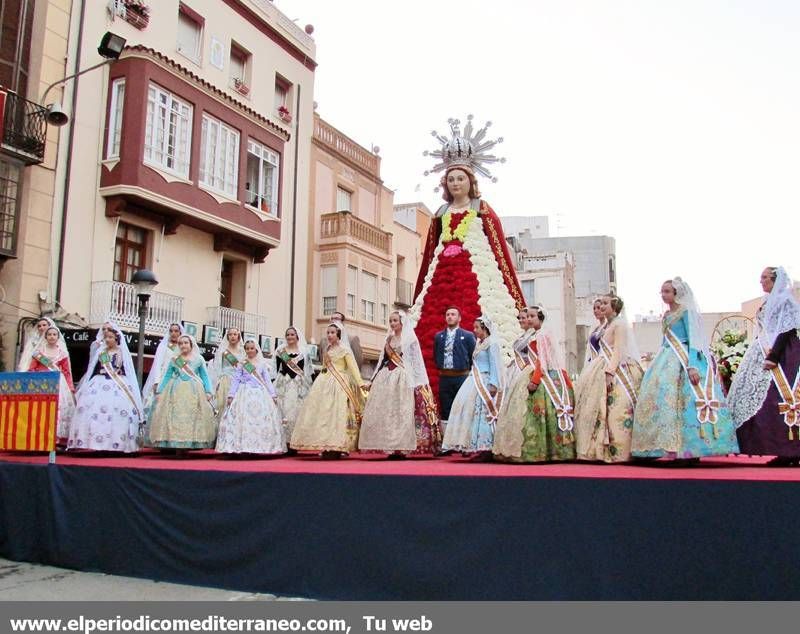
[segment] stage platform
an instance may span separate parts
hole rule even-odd
[[[339,461],[323,461],[314,456],[250,459],[224,458],[207,451],[179,457],[146,452],[136,457],[61,454],[52,466],[45,455],[0,454],[0,555],[11,559],[167,581],[314,598],[391,600],[644,599],[793,599],[800,584],[800,537],[792,532],[800,523],[800,507],[796,502],[800,468],[764,468],[764,458],[710,458],[693,467],[570,464],[516,465],[471,463],[460,457],[387,460],[377,455],[355,455]]]

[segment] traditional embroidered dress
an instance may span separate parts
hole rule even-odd
[[[624,462],[630,460],[631,438],[635,406],[643,373],[637,358],[627,353],[628,339],[633,337],[630,328],[623,324],[624,318],[618,316],[606,329],[600,340],[601,353],[581,373],[575,387],[575,422],[576,453],[579,460],[614,462]],[[612,391],[606,389],[606,371],[613,373]]]
[[[231,404],[226,410],[219,427],[216,450],[221,453],[281,454],[286,452],[287,446],[280,411],[273,400],[276,396],[267,365],[259,348],[255,361],[247,358],[240,365],[233,379],[229,393],[233,400]]]
[[[741,453],[753,455],[771,455],[787,458],[800,457],[800,306],[793,294],[793,283],[783,268],[778,268],[774,288],[757,314],[759,330],[756,338],[749,347],[734,377],[728,399],[732,414],[738,429],[737,434]],[[763,370],[764,360],[769,360],[778,365],[772,370]]]
[[[110,351],[104,344],[96,348],[90,360],[87,372],[76,395],[77,402],[75,412],[69,425],[68,449],[82,449],[130,453],[138,450],[138,438],[143,408],[131,356],[125,345],[121,331],[116,331],[123,345]]]
[[[477,345],[473,354],[473,362],[471,374],[462,385],[454,401],[445,431],[442,449],[446,451],[474,452],[491,451],[493,444],[498,411],[502,404],[503,387],[501,354],[499,344],[490,335]],[[490,385],[496,387],[498,391],[494,397],[489,392]]]
[[[605,324],[603,323],[594,329],[590,335],[587,344],[586,353],[584,361],[584,365],[590,364],[601,353],[600,342],[605,330]]]
[[[217,422],[219,421],[224,413],[232,380],[245,356],[243,345],[241,341],[236,348],[231,348],[226,335],[225,335],[208,367],[209,373],[214,389],[215,400],[218,408]]]
[[[276,373],[275,388],[278,399],[278,405],[283,418],[284,434],[287,439],[291,438],[298,414],[311,389],[312,383],[312,361],[304,341],[298,346],[298,352],[290,352],[284,345],[275,352]]]
[[[575,447],[573,413],[574,394],[571,381],[559,362],[549,333],[541,330],[530,339],[523,360],[524,366],[507,389],[498,420],[493,450],[496,456],[502,461],[535,463],[535,462],[571,460],[575,458]],[[537,386],[534,392],[527,391],[530,382]]]
[[[327,351],[324,361],[325,368],[313,385],[299,413],[289,445],[294,449],[304,451],[327,451],[350,452],[355,450],[358,444],[359,427],[364,405],[360,387],[363,381],[352,353],[349,349],[340,345]]]
[[[30,354],[28,361],[27,371],[34,372],[51,372],[56,371],[60,373],[58,410],[56,436],[57,445],[67,445],[69,433],[69,424],[74,414],[75,406],[74,386],[70,359],[63,336],[56,326],[48,327],[59,331],[59,343],[54,347],[50,347],[45,338],[41,338]]]
[[[207,397],[212,389],[205,365],[193,340],[193,355],[188,359],[180,355],[173,357],[158,387],[158,395],[149,433],[151,445],[156,448],[193,449],[214,448],[216,435],[216,417],[214,409]]]
[[[156,349],[152,365],[142,391],[145,416],[146,421],[149,421],[152,416],[154,408],[157,389],[173,358],[180,353],[178,342],[170,342],[170,329],[174,326],[178,326],[181,335],[185,333],[181,324],[171,324],[163,336]]]
[[[664,334],[663,345],[645,374],[639,391],[632,435],[632,456],[641,457],[697,458],[738,452],[735,429],[712,364],[708,362],[706,351],[696,343],[688,317],[689,309],[682,307],[675,312],[665,314],[662,323]],[[701,379],[700,385],[693,386],[689,380],[688,368],[696,368]]]
[[[403,328],[401,336],[388,335],[380,360],[371,380],[371,386],[364,413],[359,442],[359,451],[398,452],[428,454],[437,452],[441,443],[437,409],[429,385],[418,341],[410,325],[403,314]]]

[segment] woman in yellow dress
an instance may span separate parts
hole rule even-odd
[[[215,353],[214,357],[208,364],[208,372],[213,388],[216,403],[218,408],[217,421],[218,425],[227,406],[227,400],[233,378],[236,374],[240,366],[245,360],[245,354],[240,330],[233,328],[228,328]]]
[[[332,322],[326,329],[328,347],[323,357],[324,369],[313,385],[298,416],[292,435],[290,445],[296,451],[319,451],[324,459],[337,459],[357,448],[360,423],[364,406],[362,391],[363,380],[348,342],[347,335],[341,322]]]
[[[623,300],[615,295],[606,295],[601,298],[602,311],[606,318],[606,326],[599,342],[600,353],[583,370],[575,386],[575,412],[574,423],[576,442],[576,451],[578,460],[613,463],[630,461],[634,411],[643,374],[632,330],[623,313]]]

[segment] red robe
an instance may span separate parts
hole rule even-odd
[[[474,320],[482,314],[478,292],[478,279],[472,269],[469,252],[464,250],[454,257],[444,257],[440,254],[431,284],[426,294],[420,317],[416,329],[433,393],[438,400],[439,373],[435,364],[433,348],[435,334],[445,328],[444,314],[447,306],[454,305],[461,310],[463,328],[471,330]],[[483,229],[503,277],[506,288],[520,310],[525,303],[499,217],[484,200],[480,202],[480,217],[483,221]],[[442,232],[442,217],[436,217],[432,222],[428,233],[423,260],[416,284],[415,301],[421,291]],[[455,230],[466,212],[451,215],[451,230]]]
[[[56,363],[55,362],[56,369],[62,373],[69,388],[73,392],[75,391],[72,374],[71,375],[70,360],[66,357],[64,357]],[[35,356],[31,361],[28,371],[35,372],[50,372],[55,371],[54,368],[49,367],[41,363]]]

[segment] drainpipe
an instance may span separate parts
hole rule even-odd
[[[294,321],[295,272],[296,246],[297,210],[298,178],[299,149],[300,129],[300,107],[301,85],[297,84],[297,90],[296,111],[297,115],[295,133],[294,170],[293,197],[292,231],[291,244],[290,281],[289,316],[289,326],[295,326]]]
[[[64,262],[67,219],[67,212],[69,200],[72,161],[71,156],[76,128],[76,111],[78,99],[79,83],[79,78],[75,78],[71,106],[70,128],[65,155],[67,162],[64,184],[64,190],[61,211],[61,220],[55,301],[61,305],[61,298]],[[86,8],[86,0],[81,0],[81,7],[78,31],[78,41],[73,72],[78,73],[82,50],[82,45]]]

